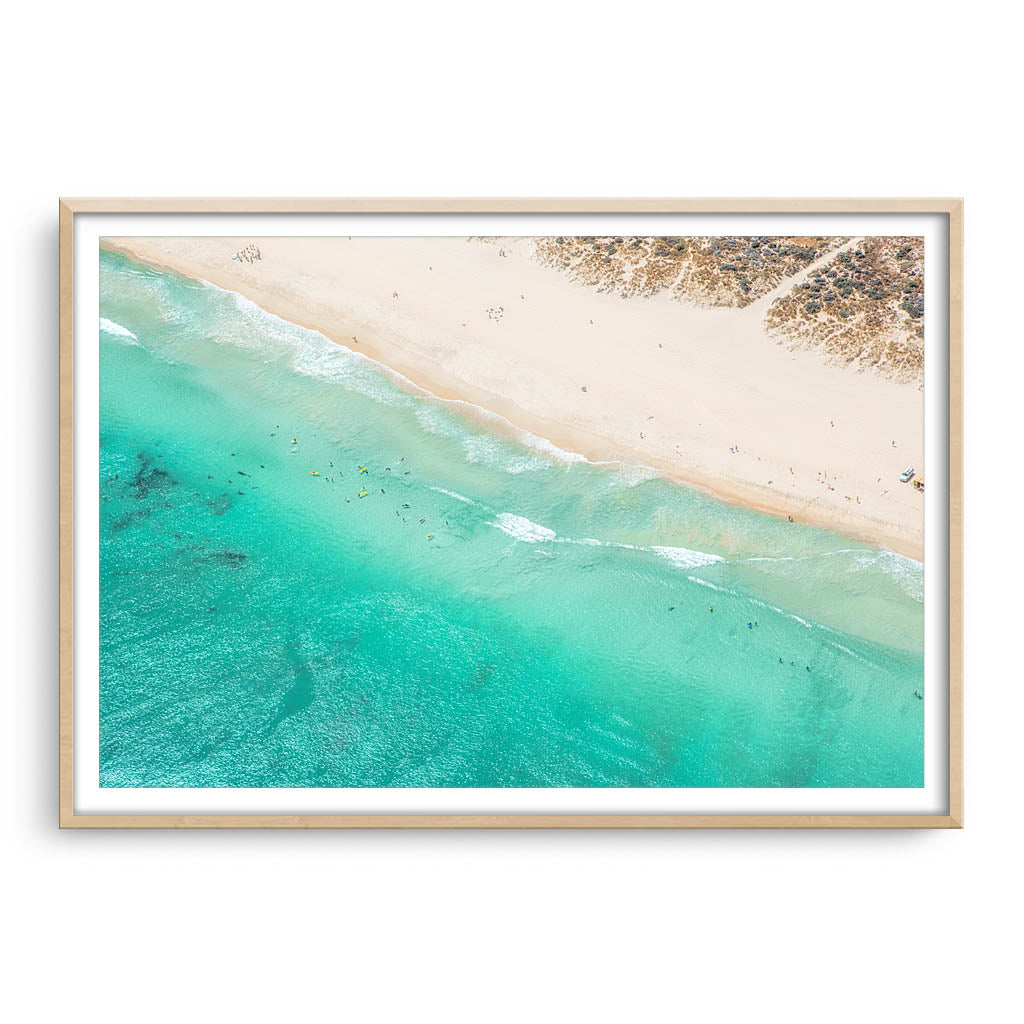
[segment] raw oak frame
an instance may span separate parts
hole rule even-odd
[[[59,205],[60,334],[59,339],[60,459],[59,550],[59,824],[61,828],[416,828],[629,828],[666,829],[712,828],[739,829],[790,828],[963,828],[962,460],[963,202],[960,198],[748,198],[737,199],[581,198],[64,198]],[[75,213],[190,213],[223,214],[298,213],[926,213],[947,215],[949,232],[949,665],[948,806],[947,814],[875,815],[552,814],[534,815],[327,815],[123,815],[75,814],[73,799],[73,238]]]

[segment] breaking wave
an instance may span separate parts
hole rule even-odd
[[[99,325],[101,330],[110,335],[117,337],[126,339],[130,342],[138,343],[138,338],[132,331],[117,323],[100,316]]]
[[[638,551],[652,553],[683,569],[710,565],[724,561],[723,556],[681,547],[653,545],[649,546],[610,541],[603,541],[593,538],[574,538],[558,536],[554,530],[513,513],[498,513],[492,525],[518,540],[529,543],[550,542]]]
[[[661,546],[652,546],[650,549],[673,564],[680,568],[694,568],[725,561],[721,556],[681,547]]]
[[[535,543],[543,541],[553,541],[557,539],[555,531],[535,523],[524,517],[509,513],[500,513],[497,517],[495,524],[499,529],[518,540],[530,543]]]

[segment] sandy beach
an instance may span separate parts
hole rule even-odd
[[[500,414],[516,425],[593,460],[615,460],[644,465],[726,500],[827,529],[919,560],[923,558],[923,495],[896,479],[905,466],[923,467],[923,394],[918,385],[831,363],[815,351],[790,351],[763,331],[765,308],[804,275],[797,275],[746,308],[701,308],[665,295],[626,298],[599,292],[537,262],[530,239],[406,238],[105,238],[103,245],[239,293],[267,310],[377,360],[441,397],[461,399]],[[248,244],[258,245],[262,259],[252,263],[231,258]]]

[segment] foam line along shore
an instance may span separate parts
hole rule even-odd
[[[773,292],[742,308],[708,308],[663,293],[627,297],[588,286],[538,261],[532,239],[408,238],[190,238],[106,239],[103,245],[241,294],[268,311],[376,360],[441,398],[466,403],[466,416],[484,409],[564,450],[597,462],[615,461],[648,467],[727,501],[823,528],[921,561],[923,554],[923,498],[897,479],[906,467],[923,465],[923,396],[917,383],[824,358],[820,352],[783,344],[765,331],[766,310],[801,274],[788,278]],[[246,245],[258,245],[258,262],[231,258]]]

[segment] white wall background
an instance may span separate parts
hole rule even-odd
[[[1009,984],[1020,962],[1020,622],[1021,382],[1019,20],[1012,5],[926,3],[624,4],[570,3],[228,4],[20,4],[7,11],[1,77],[4,116],[2,285],[5,635],[8,655],[0,717],[4,815],[3,1004],[11,1020],[468,1020],[894,1020],[1001,1019],[1019,1004]],[[456,834],[58,833],[56,823],[57,195],[965,195],[967,199],[967,829],[957,833]]]

